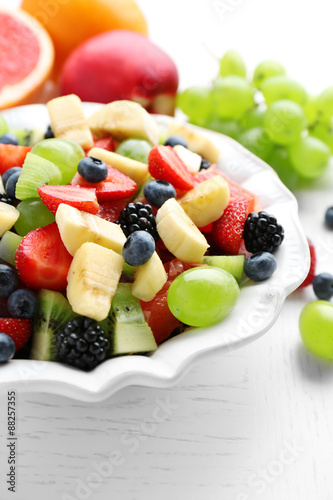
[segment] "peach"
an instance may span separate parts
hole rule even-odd
[[[138,33],[126,30],[113,30],[90,38],[75,49],[66,60],[62,71],[60,85],[62,94],[76,94],[84,101],[107,103],[116,100],[124,99],[136,101],[144,106],[149,112],[173,115],[175,104],[175,97],[178,85],[178,72],[175,64],[170,57],[146,37]]]

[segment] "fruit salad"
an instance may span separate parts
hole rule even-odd
[[[4,118],[0,118],[0,173],[2,178],[0,205],[0,363],[16,357],[59,362],[88,371],[113,356],[151,353],[165,340],[191,327],[206,327],[222,321],[235,307],[242,286],[268,279],[276,271],[277,263],[274,254],[284,240],[284,231],[274,216],[261,210],[258,197],[226,177],[217,167],[220,151],[207,137],[176,122],[171,122],[166,133],[160,130],[155,120],[139,104],[128,101],[116,101],[102,107],[86,120],[80,99],[73,94],[53,99],[47,105],[51,124],[47,130],[9,130]]]

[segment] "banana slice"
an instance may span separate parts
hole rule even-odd
[[[93,138],[84,115],[81,101],[78,96],[73,94],[59,97],[50,100],[47,104],[51,122],[51,126],[56,138],[67,139],[77,143],[84,149],[90,149],[93,145]]]
[[[167,281],[167,275],[162,262],[157,253],[155,251],[151,258],[144,264],[136,268],[134,276],[134,282],[132,286],[132,294],[141,300],[146,301],[151,301],[161,289]]]
[[[161,207],[158,211],[156,216],[157,230],[167,249],[177,257],[185,262],[201,262],[204,255],[209,246],[205,238],[180,205],[174,198],[169,198]]]
[[[209,139],[196,131],[174,121],[169,124],[168,130],[168,136],[175,135],[179,135],[183,137],[186,141],[189,149],[195,153],[199,154],[210,162],[215,164],[219,159],[220,155],[220,151],[216,145]]]
[[[157,124],[149,113],[139,104],[132,101],[123,100],[112,102],[106,105],[91,116],[88,122],[91,131],[96,138],[101,138],[110,135],[119,141],[132,137],[140,138],[148,140],[151,144],[156,145],[159,141],[159,130]]]
[[[5,232],[12,228],[15,223],[19,217],[20,213],[16,208],[11,205],[8,204],[3,202],[0,202],[0,237],[2,237]]]
[[[194,153],[187,148],[183,146],[178,144],[173,148],[177,153],[186,166],[188,171],[192,174],[195,174],[199,172],[201,164],[202,158],[199,154],[195,153]]]
[[[188,192],[183,196],[177,200],[180,205],[191,219],[197,227],[203,227],[210,223],[215,221],[221,217],[229,202],[230,196],[229,186],[224,178],[218,175],[204,181]]]
[[[121,274],[124,260],[120,255],[111,250],[94,243],[86,242],[76,252],[70,267],[68,274],[67,298],[74,312],[94,319],[97,321],[101,321],[107,317],[110,309],[113,296],[115,295]]]

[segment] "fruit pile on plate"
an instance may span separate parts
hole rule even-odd
[[[153,352],[162,341],[190,327],[206,327],[220,322],[234,309],[243,281],[261,281],[270,277],[278,266],[274,254],[284,239],[283,229],[274,216],[261,210],[257,196],[230,180],[215,166],[221,152],[209,139],[192,129],[174,122],[163,132],[150,114],[138,104],[130,101],[115,101],[100,108],[87,120],[84,115],[81,100],[75,95],[67,95],[47,102],[51,125],[47,131],[9,130],[3,118],[0,138],[0,171],[4,185],[0,206],[0,291],[2,311],[0,322],[0,361],[7,361],[18,351],[17,357],[25,350],[32,359],[62,362],[89,371],[113,355]]]

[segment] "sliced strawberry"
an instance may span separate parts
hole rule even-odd
[[[193,188],[194,184],[192,176],[187,169],[187,167],[177,154],[175,150],[170,146],[159,145],[153,148],[149,153],[148,166],[149,172],[155,179],[164,180],[172,184],[176,188],[187,191]]]
[[[56,222],[49,225],[29,232],[22,240],[16,252],[15,259],[15,264],[21,279],[28,286],[35,289],[44,288],[52,290],[61,291],[65,289],[67,285],[67,275],[72,260],[72,256],[68,252],[61,239]]]
[[[312,284],[312,282],[316,274],[316,253],[315,248],[310,240],[308,239],[309,248],[310,252],[310,256],[311,260],[309,273],[303,282],[299,287],[299,288],[306,287]]]
[[[104,202],[100,203],[99,208],[99,210],[96,215],[110,222],[114,222],[115,221],[119,218],[121,210],[128,204],[125,201],[121,200],[114,200],[116,201],[108,202]]]
[[[212,231],[213,223],[210,223],[205,226],[200,228],[197,228],[202,232],[206,233],[210,233]]]
[[[31,335],[32,331],[32,319],[4,318],[0,318],[0,331],[6,334],[11,337],[14,341],[15,345],[17,351],[24,347],[27,343]]]
[[[106,137],[104,138],[98,139],[94,139],[94,147],[102,148],[103,149],[114,152],[116,148],[116,144],[113,138],[111,137]]]
[[[55,214],[59,205],[64,203],[83,211],[95,214],[99,211],[99,205],[97,201],[95,189],[85,188],[79,186],[63,185],[45,185],[38,188],[37,189],[40,196],[43,202],[52,213]]]
[[[7,144],[0,144],[0,173],[1,175],[10,168],[15,167],[13,166],[18,166],[22,167],[27,153],[31,151],[31,147],[22,146]]]
[[[218,220],[213,223],[212,235],[215,245],[222,251],[234,255],[239,253],[245,223],[248,213],[249,202],[243,198],[230,200],[223,214]]]
[[[137,185],[134,180],[112,167],[108,165],[108,174],[105,180],[98,183],[91,183],[87,181],[77,172],[70,184],[74,186],[80,186],[88,188],[95,188],[98,201],[99,202],[109,201],[119,199],[125,199],[131,197],[135,192],[137,188]]]

